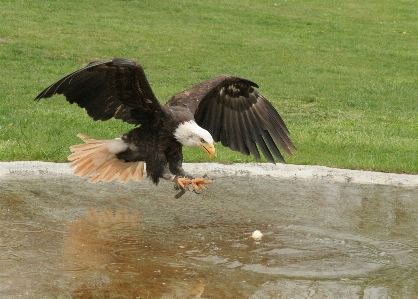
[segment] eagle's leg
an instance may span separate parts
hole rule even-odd
[[[166,153],[169,166],[169,172],[175,174],[175,177],[171,180],[176,183],[176,189],[185,190],[189,190],[191,185],[194,191],[205,190],[207,189],[202,185],[212,183],[212,181],[201,178],[196,178],[191,175],[186,173],[182,167],[183,157],[181,147],[177,149]]]
[[[167,180],[172,181],[175,183],[175,189],[178,190],[182,190],[184,191],[189,189],[189,185],[192,181],[192,177],[188,175],[184,172],[180,172],[180,175],[174,175],[170,170],[167,163],[167,165],[165,165],[163,170],[162,177],[163,178]]]
[[[168,166],[167,171],[171,174],[175,174],[170,178],[175,184],[175,188],[178,190],[189,190],[189,184],[191,183],[191,179],[193,179],[192,175],[186,173],[182,167],[183,157],[181,146],[180,143],[176,144],[165,152],[167,158]]]

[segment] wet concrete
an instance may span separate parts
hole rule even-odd
[[[418,298],[418,188],[281,178],[217,176],[207,192],[199,195],[189,192],[177,200],[171,183],[163,182],[156,188],[148,181],[138,184],[100,183],[92,185],[85,180],[66,174],[46,174],[40,176],[14,175],[0,177],[0,298]],[[258,229],[264,234],[260,241],[253,240],[250,233]]]

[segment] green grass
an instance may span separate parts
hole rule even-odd
[[[135,58],[142,63],[155,93],[164,102],[172,95],[210,77],[223,73],[230,73],[251,79],[260,85],[259,91],[276,106],[292,133],[291,138],[299,149],[293,157],[285,157],[289,163],[317,165],[392,172],[418,173],[418,27],[415,1],[370,0],[328,1],[255,0],[191,1],[0,1],[0,161],[27,160],[66,161],[69,146],[79,142],[74,134],[81,132],[97,137],[111,138],[131,128],[119,121],[93,122],[82,109],[67,103],[59,96],[36,103],[31,101],[41,90],[61,77],[93,60],[115,57]],[[218,155],[215,161],[224,163],[254,161],[250,158],[218,147]],[[207,161],[205,154],[197,149],[186,149],[186,161]]]

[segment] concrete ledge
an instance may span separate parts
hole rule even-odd
[[[187,172],[198,175],[206,174],[211,177],[234,176],[267,176],[276,178],[293,179],[320,180],[319,181],[361,184],[374,184],[395,186],[413,188],[418,188],[418,175],[398,174],[356,170],[339,169],[321,166],[312,166],[285,164],[270,164],[258,163],[232,164],[228,165],[213,163],[184,163],[184,167]],[[69,168],[69,163],[60,163],[29,161],[20,161],[18,162],[4,162],[0,163],[0,177],[48,175],[49,174],[66,174],[71,175],[73,170]]]

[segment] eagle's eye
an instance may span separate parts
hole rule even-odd
[[[201,143],[206,143],[206,142],[202,137],[200,140]]]

